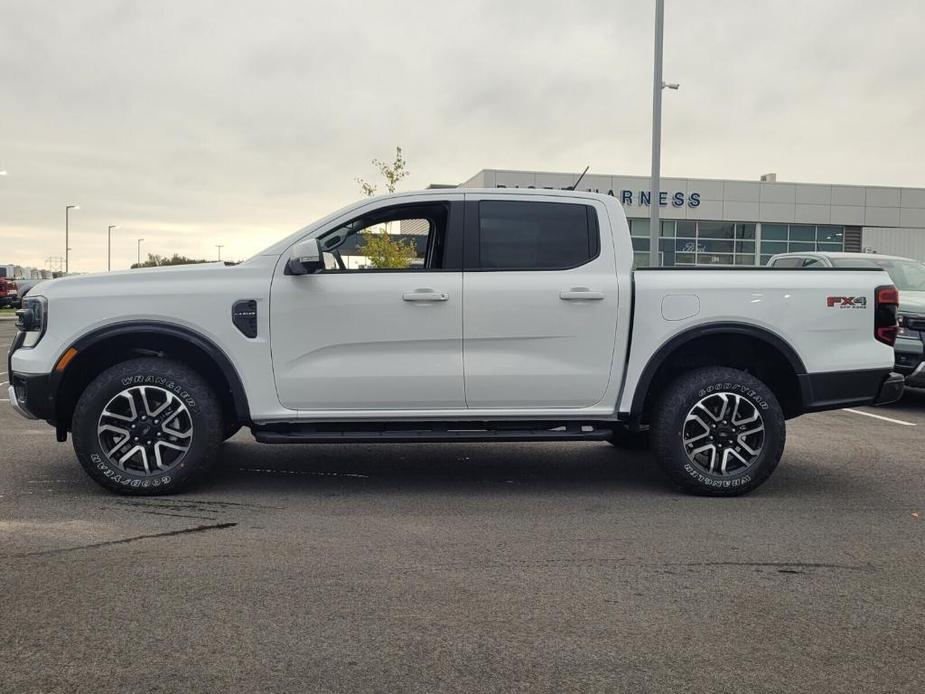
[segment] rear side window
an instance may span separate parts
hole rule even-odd
[[[600,242],[596,211],[591,206],[578,204],[508,201],[481,201],[479,205],[478,267],[487,270],[557,270],[573,268],[588,262],[599,254]]]
[[[788,257],[786,258],[781,258],[774,261],[771,267],[778,268],[798,268],[803,266],[803,257]]]

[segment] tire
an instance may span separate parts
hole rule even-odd
[[[99,485],[117,493],[131,495],[157,495],[174,493],[193,485],[204,477],[216,462],[225,431],[216,397],[204,379],[184,364],[161,358],[138,358],[115,365],[98,376],[82,393],[76,406],[72,423],[74,449],[83,468]]]
[[[648,450],[651,446],[650,432],[648,430],[642,431],[632,431],[627,428],[620,427],[616,427],[608,441],[613,446],[619,449],[628,450]]]
[[[777,467],[785,446],[786,430],[783,412],[775,396],[766,385],[746,372],[729,368],[711,367],[694,370],[680,377],[667,387],[652,416],[651,427],[653,447],[656,461],[669,480],[686,492],[710,496],[736,496],[752,491],[765,482]]]

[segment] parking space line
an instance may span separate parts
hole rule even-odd
[[[916,426],[915,423],[905,421],[891,418],[875,414],[848,408],[844,408],[842,411],[866,416],[888,422],[906,426]]]

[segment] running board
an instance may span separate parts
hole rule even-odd
[[[462,428],[457,424],[445,426],[435,423],[426,427],[420,424],[415,428],[386,428],[393,425],[380,424],[381,430],[366,425],[362,428],[352,429],[346,428],[338,429],[328,426],[323,429],[306,426],[295,426],[284,429],[254,429],[255,440],[262,443],[285,444],[312,443],[403,443],[426,442],[502,442],[587,440],[598,441],[606,440],[613,434],[610,428],[605,429],[590,425],[570,424],[552,428],[492,428],[488,429]]]

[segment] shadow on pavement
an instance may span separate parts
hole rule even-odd
[[[227,491],[232,487],[251,489],[284,488],[309,491],[422,491],[473,493],[489,491],[570,492],[616,489],[673,494],[677,493],[664,481],[648,453],[617,450],[608,444],[594,443],[551,446],[547,444],[382,444],[375,445],[319,444],[308,446],[275,445],[268,447],[232,441],[225,444],[222,463],[207,486]]]
[[[905,387],[902,398],[898,401],[882,409],[897,412],[907,411],[910,412],[925,412],[925,389]]]

